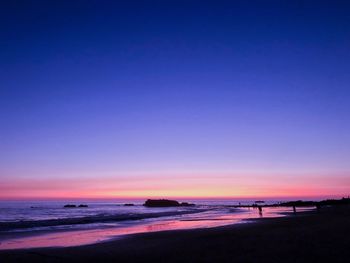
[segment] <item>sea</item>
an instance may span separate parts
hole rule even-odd
[[[82,200],[69,202],[65,201],[0,201],[0,250],[45,247],[59,247],[78,246],[96,243],[124,237],[128,235],[148,232],[217,227],[234,224],[240,224],[252,222],[256,219],[260,218],[288,216],[292,211],[290,207],[265,207],[261,213],[257,209],[248,207],[236,208],[237,205],[253,205],[257,200],[228,199],[222,200],[214,199],[180,200],[195,204],[195,206],[186,206],[158,208],[143,207],[144,200],[114,200],[100,201]],[[264,200],[264,204],[277,204],[278,200]],[[78,206],[74,208],[65,208],[66,203]],[[311,210],[315,208],[298,208],[298,211]],[[124,206],[132,202],[133,206]],[[78,207],[82,204],[88,207]]]

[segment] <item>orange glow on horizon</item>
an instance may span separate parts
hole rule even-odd
[[[324,196],[348,196],[350,192],[350,181],[349,177],[343,174],[330,176],[322,175],[311,175],[298,177],[293,175],[274,175],[268,174],[264,175],[230,174],[224,174],[186,175],[183,174],[174,176],[153,176],[115,177],[111,176],[86,178],[67,178],[45,179],[32,178],[10,179],[4,180],[0,186],[0,200],[13,199],[62,199],[77,198],[104,199],[123,198],[127,199],[148,198],[234,198],[275,197],[301,197]]]

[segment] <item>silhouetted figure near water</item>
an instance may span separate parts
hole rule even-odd
[[[259,215],[262,216],[262,208],[263,207],[259,206],[258,205]]]
[[[296,206],[294,204],[293,209],[294,214],[296,214]]]

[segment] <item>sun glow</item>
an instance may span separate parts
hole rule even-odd
[[[314,175],[304,176],[280,174],[260,174],[256,175],[248,174],[227,174],[175,174],[171,174],[159,176],[141,175],[126,177],[121,176],[117,177],[112,176],[83,178],[70,178],[60,179],[30,178],[14,179],[8,178],[3,181],[0,187],[0,199],[25,198],[134,198],[163,197],[214,198],[225,198],[232,197],[236,198],[253,197],[296,197],[317,196],[321,195],[334,196],[349,195],[350,178],[342,174],[330,176],[324,175]]]

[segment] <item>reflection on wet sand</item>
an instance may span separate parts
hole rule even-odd
[[[2,240],[0,244],[0,249],[15,249],[24,248],[47,247],[64,247],[84,245],[89,244],[106,241],[115,238],[121,237],[125,235],[139,233],[161,231],[200,228],[216,227],[231,224],[248,222],[243,219],[255,219],[261,217],[283,217],[285,212],[291,212],[289,208],[264,208],[263,214],[256,209],[247,209],[242,212],[225,213],[221,210],[212,210],[196,214],[184,215],[176,217],[164,218],[156,220],[140,220],[139,222],[130,224],[121,224],[111,227],[89,230],[79,230],[37,234],[35,236],[15,237]]]

